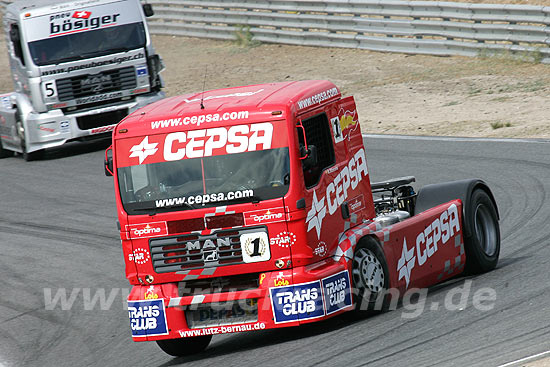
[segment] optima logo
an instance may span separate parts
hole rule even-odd
[[[251,225],[271,223],[282,221],[285,219],[285,213],[284,208],[280,207],[281,208],[273,208],[266,210],[259,210],[247,212],[244,213],[245,225]]]
[[[168,234],[166,222],[155,222],[153,223],[141,224],[131,225],[127,226],[127,231],[129,231],[132,238],[141,238],[158,236],[162,235],[166,235]]]
[[[272,213],[268,210],[264,215],[252,215],[251,217],[253,221],[257,223],[261,223],[267,221],[277,219],[282,219],[284,214],[280,213]]]
[[[119,13],[110,15],[105,15],[94,17],[92,17],[92,13],[88,11],[75,11],[73,14],[67,13],[58,14],[50,16],[50,37],[63,34],[96,29],[102,27],[116,24],[117,19],[120,15]]]
[[[153,228],[148,225],[145,228],[141,229],[134,229],[133,232],[134,233],[136,237],[140,237],[146,234],[148,235],[151,234],[158,234],[162,231],[161,230],[160,228]]]

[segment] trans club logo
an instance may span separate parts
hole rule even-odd
[[[153,300],[132,301],[128,301],[128,312],[130,321],[130,325],[132,332],[132,336],[137,337],[167,335],[168,331],[165,312],[164,299],[151,299]]]
[[[278,286],[277,282],[274,287],[270,288],[272,307],[275,323],[281,323],[312,319],[322,317],[352,306],[351,285],[348,272],[343,270],[342,272],[332,275],[321,280],[306,283],[284,286]],[[276,277],[275,282],[280,278]],[[278,276],[282,277],[281,272]]]
[[[283,287],[270,288],[273,312],[276,323],[282,323],[316,318],[324,316],[324,308],[320,280],[312,282]]]
[[[351,285],[348,271],[343,271],[339,273],[323,279],[322,281],[326,311],[327,315],[331,314],[345,308],[352,306]]]
[[[259,210],[244,212],[245,225],[252,225],[272,223],[279,222],[285,220],[285,211],[283,207],[278,207],[280,208],[275,208]]]

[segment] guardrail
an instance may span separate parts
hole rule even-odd
[[[244,0],[240,1],[224,0],[213,1],[163,0],[147,0],[154,6],[155,16],[148,20],[151,33],[230,40],[236,39],[238,33],[252,41],[310,46],[356,48],[378,51],[448,56],[453,55],[476,56],[482,53],[496,53],[503,52],[518,53],[545,63],[550,63],[550,7],[504,4],[481,4],[428,1],[366,0],[330,0],[326,1],[304,0]],[[10,0],[0,0],[0,7],[4,7]]]
[[[207,1],[165,0],[148,0],[153,5],[156,15],[148,22],[152,33],[231,40],[236,38],[236,32],[246,32],[252,41],[326,47],[341,47],[416,54],[477,56],[481,53],[503,52],[520,53],[550,64],[550,7],[517,5],[473,4],[467,3],[422,1],[344,0],[315,1],[309,0],[273,0],[265,1],[253,0],[233,1],[229,0]]]

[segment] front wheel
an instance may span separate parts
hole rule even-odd
[[[199,353],[205,350],[209,344],[212,338],[212,334],[207,336],[202,336],[189,338],[173,339],[160,340],[156,341],[158,346],[166,353],[172,356],[181,357]]]
[[[465,221],[471,233],[469,237],[465,237],[466,265],[466,271],[470,273],[479,273],[486,272],[495,268],[498,262],[500,250],[500,232],[497,213],[494,203],[486,192],[481,189],[476,189],[473,193],[466,209],[466,216]]]
[[[27,149],[25,134],[25,129],[23,124],[20,120],[18,121],[17,122],[17,132],[20,139],[20,143],[22,154],[23,157],[25,161],[31,161],[36,160],[42,158],[42,157],[44,153],[44,149],[32,152],[28,152]]]
[[[0,158],[4,158],[11,157],[14,155],[14,152],[9,150],[4,149],[2,145],[2,143],[0,140]]]
[[[360,240],[355,251],[352,266],[352,277],[354,286],[355,302],[356,302],[355,313],[360,316],[368,315],[374,311],[383,311],[387,309],[388,305],[389,272],[386,260],[383,252],[378,242],[368,236]]]

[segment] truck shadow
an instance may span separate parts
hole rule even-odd
[[[177,366],[186,363],[224,356],[256,349],[294,341],[324,334],[329,332],[332,333],[340,329],[348,327],[354,323],[364,321],[364,319],[352,319],[347,315],[344,314],[327,320],[313,323],[300,326],[243,333],[229,334],[222,340],[217,340],[214,338],[210,346],[204,352],[188,357],[178,357],[158,366],[160,367]]]
[[[46,161],[53,160],[81,155],[95,152],[107,149],[110,145],[112,141],[110,136],[104,138],[87,141],[79,141],[69,142],[60,147],[48,149],[44,153],[37,161]]]
[[[392,312],[404,311],[403,299],[400,299],[394,308],[390,309],[388,313],[376,314],[365,317],[358,317],[348,313],[323,321],[294,327],[251,332],[245,333],[229,334],[220,340],[213,339],[212,343],[206,351],[192,356],[175,358],[158,366],[165,367],[183,365],[184,363],[225,356],[236,353],[250,351],[256,349],[313,337],[328,333],[332,333],[340,329],[347,328],[355,324],[375,319],[377,317],[385,315],[389,317],[400,317],[400,315],[391,316]],[[484,274],[476,275],[460,275],[428,288],[425,301],[429,303],[442,298],[454,289],[464,286],[465,282],[484,276]],[[503,259],[498,266],[497,270],[522,260],[521,258]],[[408,300],[413,304],[418,303],[418,297],[416,296]],[[402,320],[406,323],[417,320],[421,315],[410,320]],[[471,294],[467,305],[471,307]],[[424,308],[425,312],[430,312],[429,308]]]

